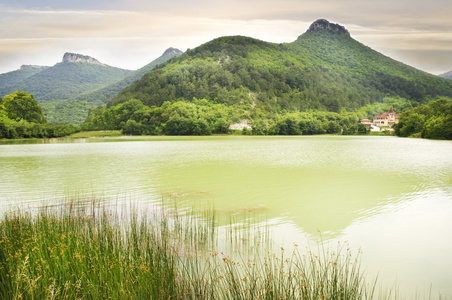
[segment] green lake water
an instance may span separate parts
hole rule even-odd
[[[370,275],[379,274],[379,282],[386,286],[397,282],[401,293],[410,296],[417,292],[421,295],[428,294],[432,285],[433,297],[440,292],[452,297],[452,142],[388,137],[356,137],[334,136],[292,137],[137,137],[35,140],[24,142],[0,142],[0,203],[2,211],[11,206],[31,205],[42,202],[58,202],[83,197],[100,197],[116,199],[134,199],[146,206],[167,201],[177,201],[183,206],[213,207],[220,212],[260,211],[272,226],[275,242],[282,244],[303,244],[318,241],[320,234],[329,245],[347,240],[352,249],[362,249],[362,265]]]

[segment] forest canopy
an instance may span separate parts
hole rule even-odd
[[[122,130],[124,134],[141,135],[198,135],[225,134],[230,132],[230,125],[244,121],[251,126],[251,130],[244,130],[243,134],[266,135],[302,135],[325,134],[352,134],[367,133],[367,128],[363,125],[358,124],[359,117],[357,113],[343,110],[339,113],[322,111],[315,111],[301,112],[294,110],[289,112],[284,110],[274,114],[269,118],[258,109],[254,109],[249,105],[238,106],[213,103],[206,99],[196,99],[192,102],[181,101],[173,102],[165,102],[160,106],[148,107],[139,100],[133,99],[109,108],[101,107],[91,110],[87,119],[80,127],[84,130]],[[366,109],[380,112],[387,108],[387,104],[380,107],[371,106]],[[367,114],[364,108],[361,113]]]
[[[423,138],[434,139],[441,139],[452,140],[452,101],[449,99],[443,98],[431,103],[419,106],[401,114],[399,122],[395,127],[395,134],[402,137],[415,136],[419,136]]]

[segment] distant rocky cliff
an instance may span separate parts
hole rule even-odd
[[[68,52],[64,54],[62,62],[80,62],[93,64],[105,66],[107,65],[103,64],[96,59],[92,57],[84,55],[72,53],[68,53]]]
[[[31,69],[41,69],[50,68],[47,66],[31,65],[22,65],[20,68],[20,70]]]
[[[307,31],[307,32],[311,32],[320,30],[325,29],[335,33],[350,35],[349,31],[343,26],[342,26],[338,24],[331,23],[327,20],[323,19],[320,19],[311,24],[311,25]]]
[[[163,56],[169,55],[176,56],[181,55],[183,52],[178,49],[170,47],[170,48],[167,49],[163,54]]]

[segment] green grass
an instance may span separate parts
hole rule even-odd
[[[219,227],[217,217],[213,211],[206,211],[196,217],[192,214],[181,215],[169,210],[155,210],[148,213],[129,206],[103,206],[97,203],[74,202],[56,207],[42,207],[36,212],[15,210],[5,213],[0,223],[0,299],[208,299],[372,299],[375,282],[367,284],[360,268],[359,258],[352,256],[349,250],[342,245],[333,250],[324,248],[321,244],[318,249],[300,252],[297,246],[290,252],[281,248],[276,251],[271,247],[268,230],[257,225],[244,226],[228,225]]]
[[[113,137],[122,136],[122,131],[120,130],[106,130],[102,131],[83,131],[76,133],[73,134],[67,137],[74,138],[81,138],[100,137]]]

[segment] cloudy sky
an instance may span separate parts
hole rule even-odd
[[[168,0],[26,0],[0,0],[0,73],[16,70],[23,64],[50,65],[60,62],[65,52],[73,52],[92,56],[106,64],[128,69],[138,69],[161,55],[168,47],[175,47],[183,51],[196,47],[219,36],[244,35],[275,43],[292,42],[310,26],[315,19],[323,18],[346,27],[355,39],[388,56],[433,74],[439,74],[452,70],[452,0],[279,0]]]

